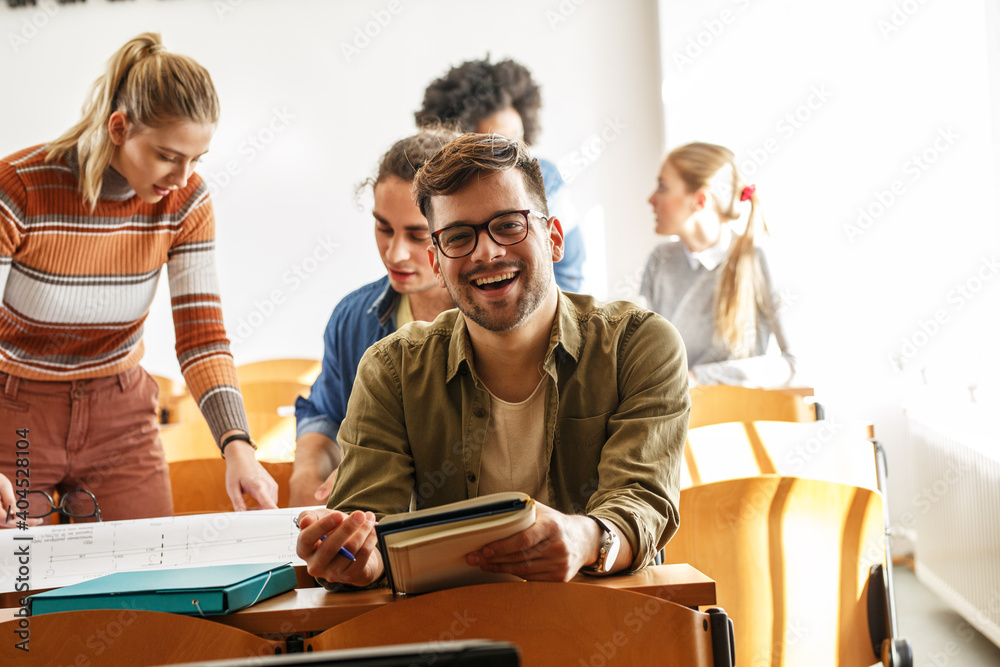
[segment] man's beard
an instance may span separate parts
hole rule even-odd
[[[466,318],[487,330],[495,332],[506,332],[514,329],[527,319],[545,299],[551,286],[551,280],[546,280],[542,272],[534,271],[531,281],[523,283],[520,287],[520,293],[513,315],[491,308],[485,308],[470,297],[478,289],[470,283],[476,278],[476,273],[485,274],[485,271],[471,271],[459,276],[459,283],[465,288],[456,288],[445,278],[446,287],[456,305]],[[511,271],[518,272],[517,281],[525,281],[528,275],[524,262],[517,260],[491,266],[488,273]]]

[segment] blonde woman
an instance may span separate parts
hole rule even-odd
[[[242,494],[249,493],[264,507],[275,507],[277,487],[255,457],[221,312],[214,257],[214,216],[206,185],[193,169],[209,147],[219,116],[218,99],[208,72],[191,58],[166,52],[158,34],[146,33],[131,40],[113,55],[86,102],[81,121],[51,144],[26,148],[0,161],[0,440],[5,454],[0,458],[0,519],[7,528],[52,510],[42,491],[86,504],[91,493],[98,507],[62,507],[69,515],[122,519],[172,515],[169,478],[156,420],[157,384],[141,367],[143,326],[163,265],[167,265],[178,357],[185,380],[218,442],[227,464],[226,488],[236,510],[246,509]]]
[[[656,233],[677,238],[655,248],[648,260],[640,292],[647,298],[649,308],[665,317],[681,332],[687,351],[691,384],[726,384],[763,387],[788,386],[796,368],[777,310],[765,253],[755,241],[765,227],[755,186],[744,182],[735,164],[733,153],[720,145],[693,143],[676,148],[667,156],[659,173],[657,187],[649,200],[656,218]],[[744,234],[733,233],[729,223],[738,219],[746,206],[750,207]],[[773,333],[782,354],[765,354]]]

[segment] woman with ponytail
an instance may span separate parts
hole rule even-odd
[[[187,384],[217,440],[227,464],[226,488],[236,510],[246,509],[242,494],[250,493],[262,507],[275,507],[277,486],[256,459],[223,322],[214,258],[214,215],[206,185],[193,169],[208,148],[219,117],[219,102],[208,72],[191,58],[166,52],[158,34],[145,33],[128,42],[110,59],[105,73],[96,81],[78,123],[54,142],[22,150],[0,161],[0,437],[5,455],[0,458],[0,523],[8,527],[52,509],[42,493],[21,494],[22,490],[57,492],[67,502],[93,495],[103,520],[172,515],[168,470],[156,423],[158,388],[141,366],[143,325],[163,266],[167,266],[178,358]]]
[[[691,384],[726,384],[761,387],[784,387],[792,381],[795,363],[779,319],[765,254],[755,241],[760,231],[766,231],[755,186],[745,183],[735,165],[733,153],[722,146],[694,142],[675,149],[666,157],[659,175],[657,188],[648,200],[656,213],[656,233],[678,237],[655,248],[648,261],[640,290],[651,309],[668,319],[680,332],[687,348]],[[735,234],[728,223],[739,219],[742,206],[750,205],[745,233]],[[782,355],[765,355],[772,332]]]

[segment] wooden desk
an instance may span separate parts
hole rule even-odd
[[[229,616],[206,619],[150,611],[102,610],[53,613],[31,618],[25,627],[13,619],[13,609],[0,610],[0,634],[9,639],[0,643],[0,665],[159,665],[201,660],[275,655],[290,650],[322,650],[402,643],[488,638],[510,641],[520,646],[525,667],[559,664],[598,664],[594,658],[617,655],[616,665],[712,666],[712,640],[717,634],[709,615],[678,604],[707,605],[715,602],[715,582],[688,565],[662,565],[635,574],[600,578],[579,577],[579,583],[514,582],[466,587],[396,599],[387,590],[331,593],[319,588],[298,589]],[[15,648],[18,627],[30,630],[30,654]],[[287,635],[308,633],[304,641],[286,642]]]
[[[386,589],[367,591],[331,593],[322,588],[300,588],[259,603],[248,609],[212,620],[255,634],[295,634],[321,631],[394,601],[392,593]],[[579,575],[573,581],[613,589],[627,590],[648,595],[689,607],[710,606],[716,603],[715,582],[688,564],[668,564],[649,567],[636,574],[605,577],[590,577]],[[3,619],[10,618],[5,612]]]

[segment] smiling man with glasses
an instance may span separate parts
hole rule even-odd
[[[328,510],[303,512],[298,549],[311,574],[325,580],[358,586],[375,585],[384,574],[373,531],[376,518],[411,507],[431,507],[499,491],[523,491],[536,499],[536,522],[523,532],[467,555],[469,564],[534,580],[568,580],[581,571],[597,574],[644,568],[676,530],[679,472],[689,413],[686,355],[677,331],[659,316],[625,301],[602,305],[590,297],[559,292],[552,267],[563,255],[563,232],[558,218],[548,216],[540,168],[521,143],[495,135],[468,134],[451,141],[426,163],[413,180],[416,200],[431,229],[430,261],[437,281],[448,290],[458,309],[445,312],[432,323],[413,323],[373,345],[363,357],[339,437],[345,452]],[[337,553],[341,546],[357,556],[354,562]]]

